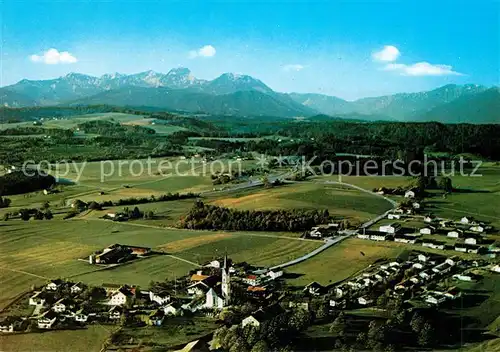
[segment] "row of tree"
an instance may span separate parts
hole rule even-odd
[[[326,223],[331,219],[328,210],[304,210],[300,209],[288,210],[274,210],[262,211],[248,210],[246,211],[205,204],[199,200],[194,205],[185,218],[181,220],[181,227],[185,228],[194,229],[225,230],[239,230],[244,231],[248,230],[263,231],[290,231],[295,232],[308,230],[312,227],[318,224]]]

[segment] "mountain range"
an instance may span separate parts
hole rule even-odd
[[[3,106],[14,107],[66,105],[84,105],[105,104],[119,106],[143,106],[181,112],[244,116],[308,117],[320,114],[324,114],[336,117],[373,120],[412,121],[437,121],[449,123],[461,122],[480,123],[500,123],[500,92],[498,87],[490,88],[478,85],[448,85],[429,91],[413,93],[405,93],[347,101],[337,97],[319,94],[285,93],[276,92],[261,81],[248,75],[226,73],[212,80],[204,80],[194,77],[188,68],[175,68],[165,74],[151,71],[128,75],[117,73],[97,77],[76,73],[49,80],[22,80],[17,83],[0,89],[0,98]]]

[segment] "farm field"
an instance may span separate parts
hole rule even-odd
[[[33,351],[46,351],[57,352],[68,351],[68,347],[71,346],[71,351],[76,352],[96,352],[100,351],[103,344],[110,334],[110,328],[99,325],[88,325],[85,329],[77,330],[65,330],[49,331],[42,333],[34,334],[30,333],[9,335],[0,335],[0,347],[2,351],[19,352],[24,352],[28,350]]]
[[[312,183],[294,183],[270,189],[263,189],[256,192],[248,191],[236,192],[213,201],[213,204],[221,206],[230,207],[246,210],[255,209],[259,210],[270,209],[290,209],[294,208],[313,209],[329,209],[330,215],[359,221],[363,221],[369,219],[374,215],[390,209],[391,205],[385,200],[374,195],[370,195],[357,190],[336,186],[338,185],[320,185]]]
[[[317,176],[313,178],[313,180],[322,182],[327,181],[343,182],[359,186],[368,190],[372,190],[374,188],[386,187],[387,188],[406,187],[413,181],[412,177],[402,176],[352,176],[327,175],[323,176]]]
[[[458,219],[466,215],[472,216],[482,221],[491,222],[496,228],[500,227],[500,167],[488,164],[480,169],[476,172],[483,175],[479,177],[470,177],[457,175],[451,177],[453,186],[457,191],[450,194],[444,199],[439,196],[426,200],[426,204],[431,207],[432,212],[439,216],[455,219]]]
[[[296,278],[287,280],[292,285],[299,286],[303,286],[315,281],[326,286],[345,279],[372,264],[377,260],[395,258],[407,249],[404,245],[400,245],[396,243],[389,244],[363,240],[355,238],[350,238],[322,252],[308,260],[285,269],[286,272],[301,275]]]
[[[226,252],[237,261],[245,261],[257,265],[268,265],[277,264],[302,255],[320,246],[320,242],[295,239],[299,234],[277,233],[224,233],[209,231],[193,231],[157,228],[150,225],[127,223],[119,223],[101,220],[54,220],[38,221],[35,227],[33,222],[12,221],[0,224],[0,266],[2,270],[0,277],[0,308],[33,285],[43,284],[46,280],[60,277],[92,284],[112,283],[135,284],[146,287],[150,281],[183,276],[196,267],[195,263],[202,263]],[[131,262],[115,268],[102,270],[102,267],[91,266],[77,258],[86,258],[90,253],[114,243],[118,243],[150,247],[173,255],[157,255]]]

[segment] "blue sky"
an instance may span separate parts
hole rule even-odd
[[[500,46],[499,1],[391,1],[387,1],[259,2],[226,1],[217,3],[180,1],[48,1],[44,2],[5,0],[1,5],[2,45],[1,86],[14,83],[22,79],[48,79],[75,72],[97,75],[113,72],[134,73],[151,69],[160,72],[166,72],[171,68],[181,66],[190,68],[197,78],[212,79],[224,72],[246,73],[260,79],[277,91],[323,93],[349,99],[402,92],[426,90],[450,83],[473,83],[489,85],[499,84]]]

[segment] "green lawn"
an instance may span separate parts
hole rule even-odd
[[[0,349],[3,351],[15,352],[36,351],[40,351],[61,352],[70,350],[73,352],[96,352],[100,351],[103,343],[110,334],[110,327],[104,327],[100,325],[89,325],[86,329],[78,330],[67,330],[49,331],[41,333],[33,333],[4,335],[0,335]]]
[[[335,185],[326,185],[310,183],[295,183],[269,189],[249,190],[232,193],[220,197],[212,202],[217,205],[247,210],[254,209],[291,209],[295,208],[310,209],[328,209],[331,215],[358,221],[366,220],[391,208],[391,204],[379,197],[356,190]]]

